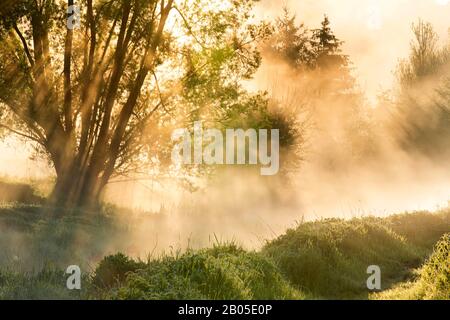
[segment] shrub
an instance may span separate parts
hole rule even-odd
[[[273,262],[265,256],[255,252],[247,252],[235,246],[231,245],[201,250],[197,252],[190,251],[178,257],[165,257],[148,263],[147,267],[127,276],[125,283],[116,291],[108,292],[109,298],[118,299],[247,299],[294,299],[303,297],[300,293],[292,288],[281,275]]]
[[[93,285],[99,288],[108,288],[113,287],[119,284],[124,281],[128,273],[136,272],[139,269],[145,267],[145,264],[141,262],[137,262],[133,260],[121,253],[116,254],[108,256],[103,259],[99,264],[95,271],[92,281]]]

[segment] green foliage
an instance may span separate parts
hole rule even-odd
[[[259,112],[265,103],[259,94],[254,95],[249,93],[243,88],[242,80],[250,79],[260,65],[261,59],[258,46],[261,41],[267,38],[271,31],[268,23],[253,24],[246,22],[253,17],[251,12],[253,1],[232,1],[228,9],[205,9],[201,2],[197,1],[189,5],[188,11],[193,12],[190,18],[201,17],[194,22],[188,21],[189,33],[197,35],[194,40],[181,48],[185,75],[182,81],[181,96],[184,106],[177,105],[177,114],[183,114],[180,118],[183,123],[183,128],[195,121],[202,120],[209,125],[216,127],[226,123],[235,128],[229,120],[238,114],[246,112],[248,122],[258,121]],[[222,6],[227,8],[226,3]]]
[[[397,234],[405,238],[407,242],[418,248],[424,248],[425,252],[424,255],[429,255],[430,250],[441,237],[445,233],[450,229],[450,210],[444,210],[437,214],[426,212],[417,212],[413,214],[407,214],[394,215],[387,218],[385,220],[386,225]]]
[[[257,43],[271,32],[267,23],[253,23],[252,9],[255,1],[238,0],[218,1],[150,1],[142,0],[98,1],[84,0],[79,2],[81,24],[75,32],[67,28],[67,2],[51,0],[36,1],[26,0],[4,6],[0,20],[0,124],[2,128],[35,142],[40,156],[45,156],[56,170],[57,182],[51,200],[71,205],[97,204],[102,190],[112,176],[127,173],[172,170],[167,160],[170,154],[170,129],[199,119],[200,115],[210,121],[216,121],[223,110],[248,101],[248,96],[241,80],[250,79],[262,62]]]
[[[400,300],[408,299],[419,300],[450,300],[450,234],[446,233],[436,245],[433,252],[425,264],[417,273],[417,278],[415,282],[409,282],[395,287],[395,288],[379,294],[374,294],[372,298],[376,299],[391,300],[399,299]]]
[[[0,270],[0,300],[15,300],[52,299],[65,300],[80,299],[84,294],[84,290],[80,291],[76,290],[73,291],[67,290],[66,285],[67,275],[64,274],[64,271],[51,268],[47,268],[37,273],[29,272],[23,273],[11,270]]]
[[[191,251],[177,257],[164,257],[159,260],[149,262],[146,268],[128,276],[125,284],[112,294],[109,298],[128,299],[258,299],[294,299],[303,297],[299,292],[293,289],[282,277],[273,263],[267,258],[257,252],[247,252],[233,245],[220,246],[195,252]]]
[[[112,245],[120,249],[125,248],[130,244],[123,240],[128,231],[128,225],[120,223],[116,216],[109,216],[104,209],[101,214],[92,212],[88,213],[76,210],[69,211],[60,208],[44,207],[33,205],[20,205],[12,203],[0,206],[0,265],[13,268],[18,272],[25,272],[38,271],[48,267],[57,268],[65,268],[77,261],[84,270],[90,270],[89,263],[99,261],[107,252],[107,246]]]
[[[231,108],[227,109],[219,121],[223,129],[230,128],[239,128],[248,129],[252,128],[257,130],[262,129],[278,129],[280,136],[280,147],[288,149],[291,151],[297,151],[301,150],[301,142],[304,140],[302,123],[298,119],[296,114],[294,114],[287,108],[276,101],[270,99],[265,95],[258,95],[254,96],[248,96],[247,100],[240,104],[236,104]]]
[[[389,289],[393,284],[412,279],[412,268],[417,268],[432,251],[433,246],[450,228],[450,214],[448,210],[434,214],[423,212],[398,215],[385,218],[365,218],[349,220],[332,219],[302,224],[297,228],[270,242],[260,251],[246,251],[234,244],[218,245],[211,248],[152,258],[146,262],[136,261],[121,253],[101,258],[112,248],[119,252],[125,252],[131,245],[127,232],[133,232],[129,225],[125,225],[105,209],[99,214],[80,214],[75,211],[63,216],[57,208],[45,208],[34,206],[4,205],[0,210],[0,299],[239,299],[370,298],[402,297],[431,299],[448,297],[448,235],[441,240],[425,266],[418,273],[418,282],[407,283],[379,295],[368,295],[366,267],[373,264],[380,265],[382,273],[382,289]],[[75,262],[83,269],[82,292],[72,292],[66,289],[64,269]]]
[[[450,300],[450,234],[445,234],[437,244],[433,253],[421,271],[421,281],[423,286],[422,290],[424,299],[437,299]]]
[[[431,245],[427,242],[439,237],[450,228],[450,222],[446,215],[435,217],[420,214],[399,216],[385,219],[368,218],[345,221],[334,219],[302,224],[296,230],[288,230],[286,234],[266,245],[263,251],[273,258],[290,281],[303,290],[309,291],[312,295],[325,298],[343,298],[367,297],[366,281],[367,277],[366,270],[369,265],[379,265],[382,271],[382,288],[385,289],[400,278],[407,276],[410,268],[417,266],[427,253],[422,245],[428,244],[428,251]],[[418,247],[414,242],[411,228],[414,222],[419,235],[423,235],[417,241]],[[427,224],[422,229],[419,224],[422,220]],[[436,220],[441,224],[439,228],[434,228]],[[426,233],[428,241],[424,240]],[[434,222],[427,223],[428,219]]]
[[[291,14],[288,8],[286,6],[282,16],[276,19],[275,31],[269,41],[267,47],[271,53],[279,56],[289,63],[289,65],[295,68],[301,68],[306,69],[313,66],[315,58],[311,45],[309,31],[303,23],[299,25],[296,24],[296,16]]]
[[[144,267],[143,263],[136,262],[128,257],[121,253],[117,253],[119,254],[111,255],[106,257],[100,262],[95,271],[92,281],[93,285],[102,288],[107,288],[112,287],[124,281],[128,273],[136,272],[139,268],[140,269]]]

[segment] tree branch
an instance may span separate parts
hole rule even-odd
[[[16,23],[14,23],[13,27],[16,33],[20,39],[22,43],[23,48],[30,64],[32,68],[34,65],[34,61],[33,59],[27,43],[26,40],[21,32],[18,27]]]
[[[64,77],[64,112],[66,131],[69,133],[71,133],[73,129],[72,118],[72,99],[71,76],[71,59],[72,53],[73,31],[71,28],[67,28],[65,43],[64,58],[64,71],[63,69]],[[68,0],[68,8],[74,5],[74,1],[73,0]],[[69,12],[68,15],[69,18]]]
[[[173,7],[173,0],[168,0],[167,5],[164,5],[165,1],[161,0],[161,14],[157,30],[152,39],[152,41],[142,59],[141,66],[129,96],[125,104],[120,113],[118,122],[111,141],[109,157],[105,170],[102,177],[102,186],[106,185],[106,184],[114,170],[116,161],[120,151],[120,145],[131,115],[135,106],[146,77],[153,66],[155,58],[156,52],[160,44],[166,23],[171,10]],[[152,60],[148,61],[150,57]]]
[[[192,29],[187,20],[180,10],[179,10],[177,6],[174,6],[174,9],[178,12],[182,19],[186,27],[191,35],[198,44],[204,49],[206,49],[206,46],[200,41],[198,39],[194,33],[193,33]]]
[[[44,142],[42,141],[37,137],[35,137],[31,135],[18,131],[6,125],[0,123],[0,127],[2,127],[15,134],[31,140],[36,142],[40,144],[40,145],[44,145]]]

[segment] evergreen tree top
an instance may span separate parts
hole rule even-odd
[[[319,53],[323,53],[330,54],[338,53],[341,51],[340,49],[343,42],[336,37],[330,26],[330,21],[327,15],[325,14],[324,19],[321,23],[321,28],[313,30],[313,41],[318,49]]]

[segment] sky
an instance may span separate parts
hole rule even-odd
[[[411,25],[420,18],[433,24],[442,41],[447,41],[450,27],[450,0],[261,0],[257,9],[257,16],[272,18],[280,14],[285,3],[296,14],[299,22],[304,22],[310,28],[318,28],[324,14],[328,15],[336,34],[340,39],[345,41],[344,52],[350,56],[360,85],[366,92],[369,100],[373,100],[379,92],[392,88],[394,77],[393,73],[400,59],[408,56],[409,45],[412,38]]]
[[[31,158],[33,148],[30,143],[26,143],[14,137],[9,137],[4,140],[0,140],[0,178],[7,176],[13,178],[17,178],[36,179],[48,176],[52,172],[45,161],[40,161]]]

